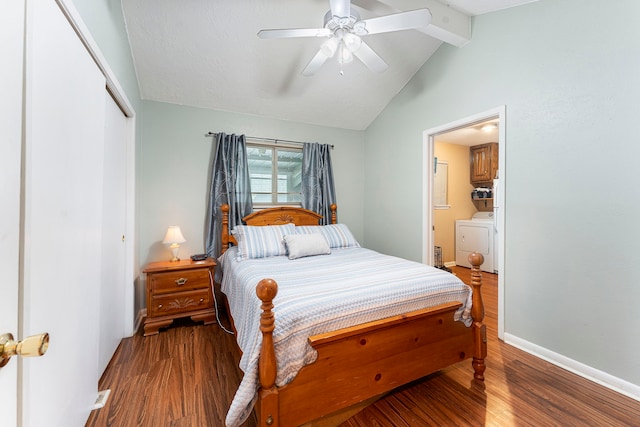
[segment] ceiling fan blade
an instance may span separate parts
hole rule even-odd
[[[302,75],[307,76],[311,76],[315,74],[322,66],[329,57],[320,49],[317,54],[310,61],[302,72]]]
[[[384,60],[375,52],[363,41],[360,46],[353,54],[361,61],[371,70],[375,72],[380,73],[384,72],[388,67]]]
[[[374,34],[424,27],[431,22],[432,15],[428,9],[419,9],[416,10],[383,16],[361,21],[355,25],[358,27],[362,22],[365,26],[362,34],[358,28],[356,28],[357,35]]]
[[[389,15],[400,12],[399,10],[388,5],[380,0],[352,0],[351,4],[359,7],[377,16]]]
[[[258,37],[262,39],[293,38],[298,37],[327,37],[331,35],[331,31],[326,28],[321,28],[317,29],[268,29],[262,30],[257,33]]]
[[[350,11],[350,0],[330,0],[330,5],[332,16],[345,17],[349,17],[351,12]]]

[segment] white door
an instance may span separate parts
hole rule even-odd
[[[18,47],[19,54],[9,55],[10,72],[19,67],[20,71],[9,91],[9,101],[5,99],[5,78],[0,79],[3,91],[2,106],[13,114],[12,135],[23,129],[22,138],[7,138],[10,156],[1,155],[3,192],[9,203],[1,203],[2,232],[0,250],[3,275],[10,285],[0,287],[0,296],[9,314],[0,309],[0,327],[20,338],[47,331],[52,335],[48,353],[41,358],[11,360],[0,372],[2,398],[0,405],[4,426],[75,426],[84,424],[96,397],[98,376],[98,355],[99,295],[102,230],[103,149],[105,106],[105,79],[54,0],[24,0],[20,6],[10,2],[3,6],[2,21],[26,22],[24,29],[3,40],[25,41],[25,47]],[[14,93],[15,87],[24,92],[24,100]],[[20,19],[21,8],[26,11],[26,20]],[[20,331],[14,322],[20,316]],[[5,168],[4,162],[13,163],[13,167]]]
[[[22,319],[25,336],[45,331],[50,332],[51,342],[45,358],[23,359],[22,384],[22,414],[24,427],[49,426],[77,426],[85,423],[96,397],[98,377],[98,336],[101,269],[103,168],[105,101],[105,78],[54,0],[27,0],[27,8],[24,179],[24,265],[23,276],[24,300]]]
[[[17,0],[4,3],[0,15],[0,58],[3,58],[2,73],[0,80],[0,129],[1,140],[0,171],[0,196],[2,201],[0,205],[0,270],[2,274],[0,289],[0,334],[11,333],[17,338],[18,330],[19,260],[20,210],[20,177],[22,126],[23,37],[24,29],[24,1]],[[18,365],[14,357],[6,366],[0,369],[0,412],[3,426],[15,426],[17,422],[18,405],[17,400],[18,387],[17,382]]]

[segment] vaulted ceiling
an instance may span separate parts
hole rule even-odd
[[[357,60],[341,66],[336,58],[330,58],[314,76],[302,76],[301,72],[318,51],[325,38],[315,37],[264,40],[256,37],[260,29],[323,28],[323,16],[329,9],[329,0],[127,0],[122,2],[126,24],[142,98],[151,100],[261,116],[297,122],[358,130],[364,130],[432,55],[443,42],[462,48],[473,40],[471,17],[536,0],[352,0],[352,7],[365,19],[427,7],[432,15],[431,23],[425,28],[368,35],[364,40],[390,66],[382,73],[373,72]]]

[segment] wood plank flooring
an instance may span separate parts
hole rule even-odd
[[[403,387],[384,397],[343,423],[340,427],[465,426],[640,426],[640,403],[570,373],[497,340],[497,276],[483,273],[489,349],[485,384],[473,382],[470,361],[465,361]],[[205,326],[183,321],[155,336],[144,337],[140,334],[123,340],[99,383],[99,390],[111,388],[111,394],[104,408],[92,412],[85,427],[129,426],[168,427],[224,427],[224,418],[242,374],[238,367],[239,356],[233,338],[215,325]],[[468,283],[469,269],[455,267],[453,272]],[[253,427],[256,419],[250,418],[243,427]],[[221,322],[228,324],[225,312],[221,311]]]

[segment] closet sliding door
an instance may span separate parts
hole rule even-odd
[[[125,267],[126,261],[126,207],[127,181],[126,159],[129,128],[127,119],[109,93],[104,90],[105,106],[104,149],[103,163],[104,167],[103,199],[102,252],[101,278],[99,304],[100,308],[100,323],[98,372],[102,373],[113,355],[122,338],[129,335],[130,329],[127,325],[127,311],[131,311],[133,307],[125,305],[127,290],[133,292],[132,286],[127,287]]]
[[[24,300],[22,306],[22,336],[49,331],[51,340],[48,352],[41,358],[18,359],[22,366],[22,414],[24,427],[47,426],[84,426],[96,396],[99,375],[98,366],[101,267],[102,251],[105,101],[105,79],[55,1],[51,0],[27,1],[26,39],[24,187],[24,228],[22,282]]]

